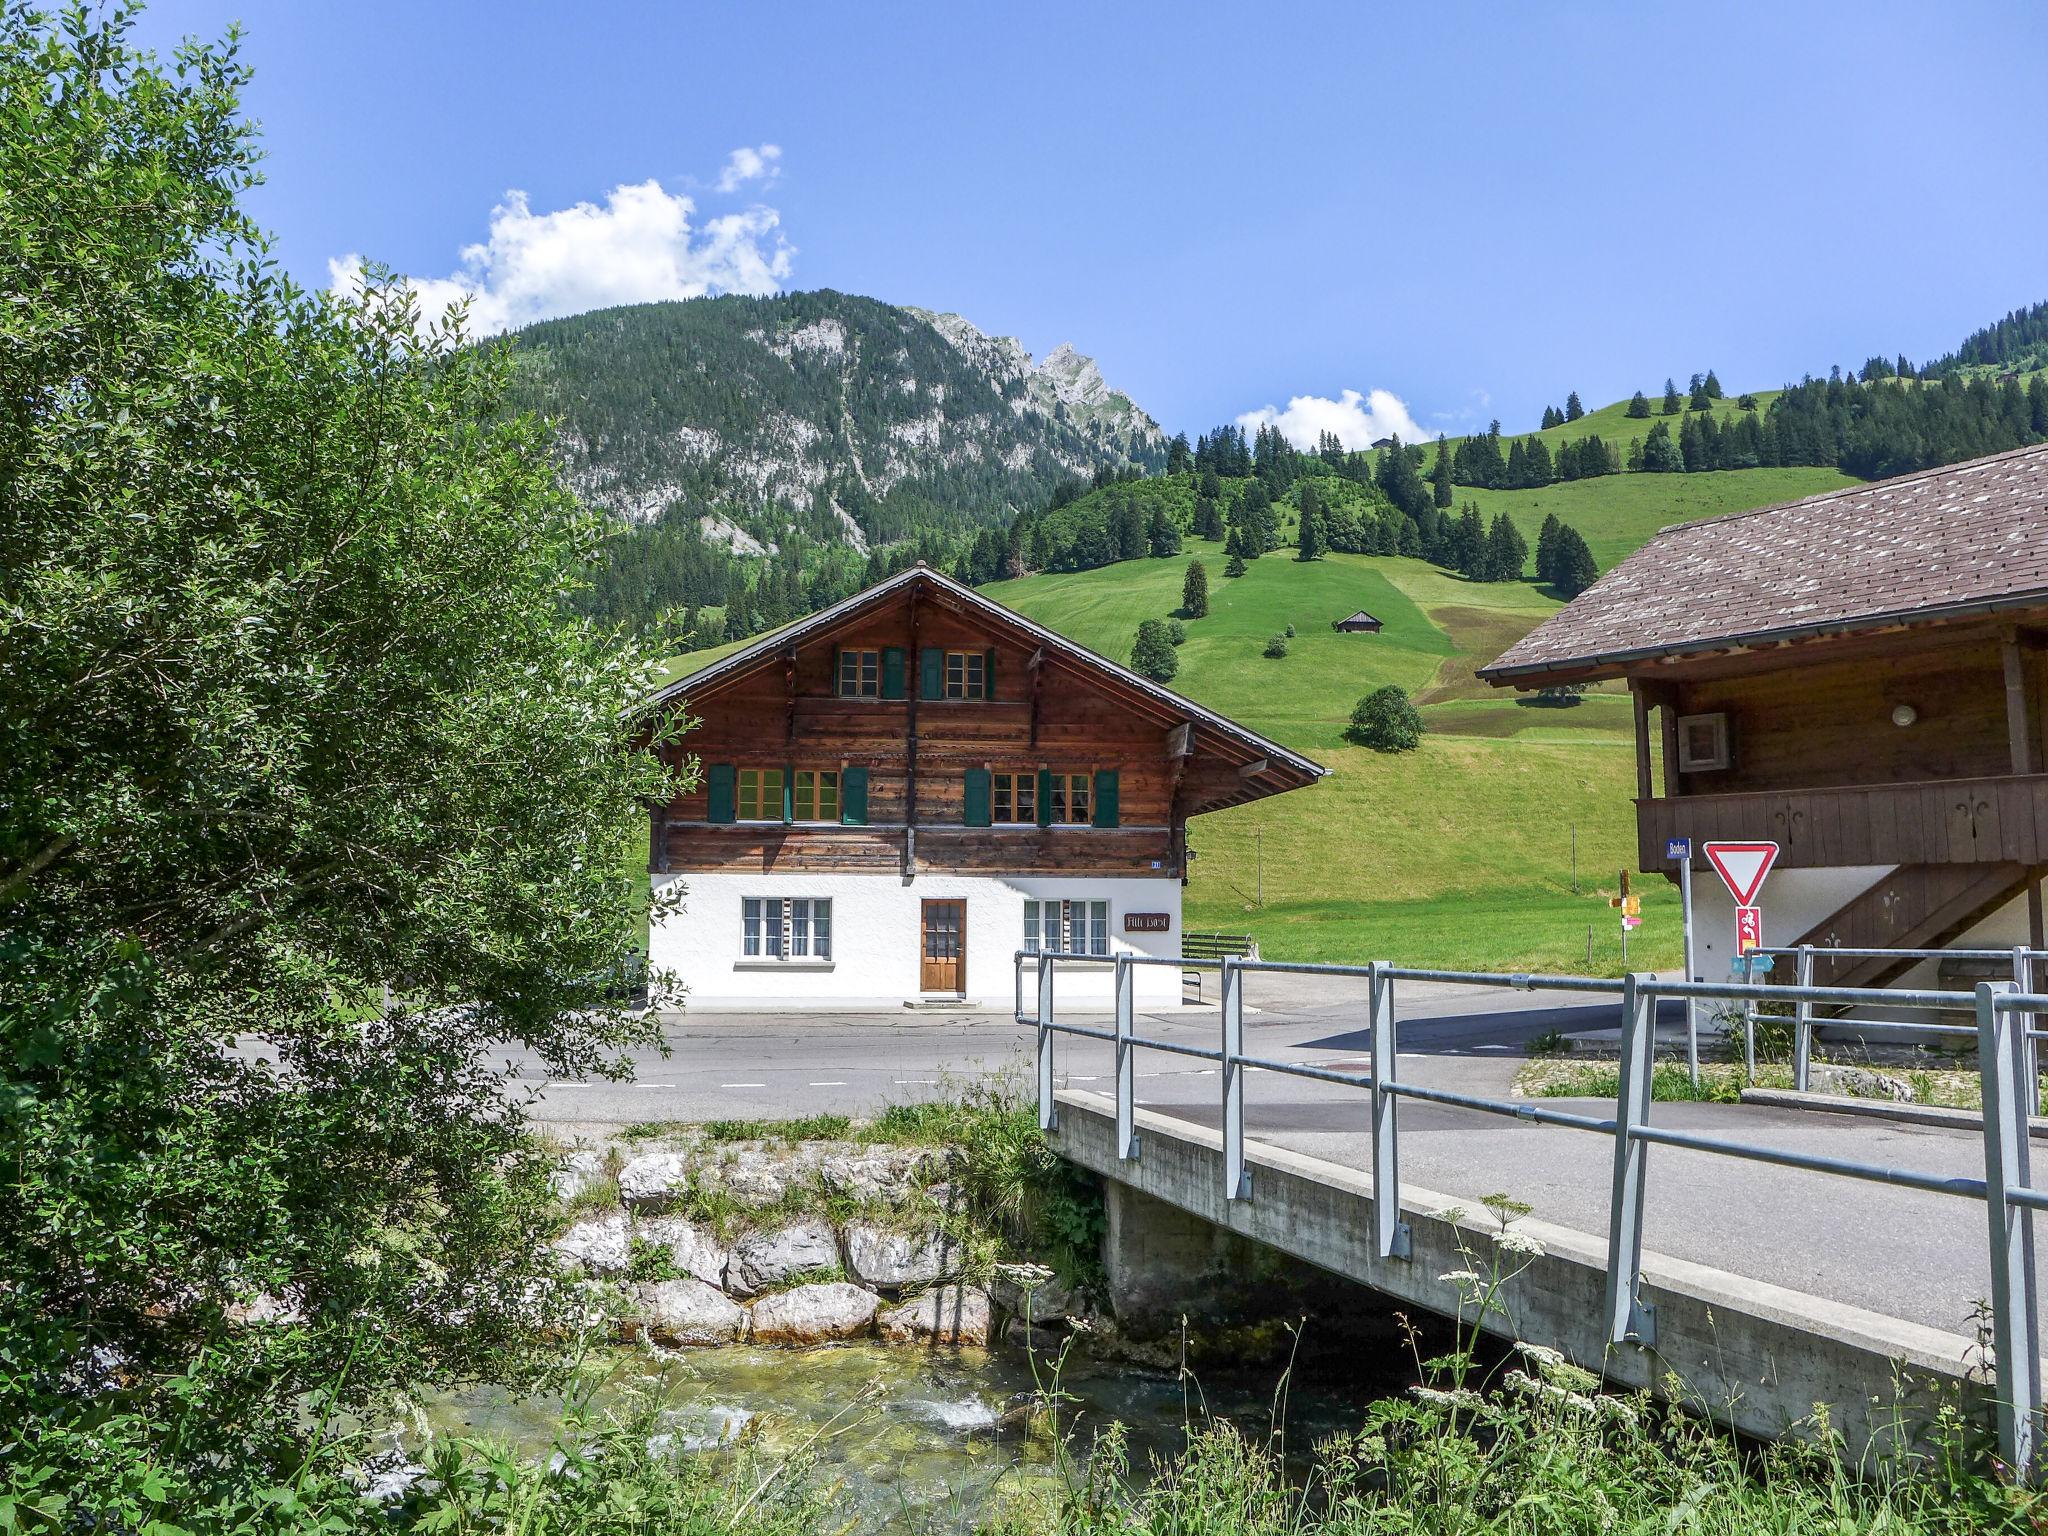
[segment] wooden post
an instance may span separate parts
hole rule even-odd
[[[1675,687],[1667,685],[1660,690],[1659,696],[1664,798],[1674,798],[1681,793],[1681,778],[1678,768],[1679,757],[1677,691]]]
[[[2020,775],[2032,773],[2032,734],[2028,703],[2026,668],[2016,629],[2008,628],[2001,638],[2001,648],[2011,766],[2011,772]]]
[[[1648,801],[1653,798],[1652,772],[1648,714],[1649,704],[1645,682],[1631,677],[1630,686],[1633,703],[1637,776],[1637,796],[1640,801]]]

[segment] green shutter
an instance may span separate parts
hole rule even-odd
[[[1120,804],[1120,778],[1118,770],[1098,770],[1094,776],[1094,792],[1093,825],[1099,828],[1114,828],[1119,826]]]
[[[786,764],[783,766],[782,783],[782,803],[781,818],[786,824],[794,821],[794,771],[793,766]]]
[[[907,697],[906,682],[906,651],[900,647],[885,647],[882,653],[882,675],[881,680],[882,698],[892,700],[902,700]]]
[[[729,764],[712,764],[707,767],[707,822],[729,825],[736,820],[735,801],[735,767]]]
[[[991,701],[996,698],[996,667],[997,653],[993,647],[986,652],[985,663],[983,698]]]
[[[1038,771],[1036,795],[1037,823],[1041,828],[1050,825],[1052,809],[1052,773],[1048,770],[1042,769]]]
[[[868,768],[864,766],[850,766],[843,770],[841,784],[842,824],[850,826],[866,825],[868,820]]]
[[[920,698],[928,700],[942,699],[944,695],[944,653],[940,648],[926,647],[920,652],[920,667],[921,679]]]
[[[970,827],[987,827],[991,825],[991,771],[984,768],[970,768],[965,773],[965,806],[963,824]]]

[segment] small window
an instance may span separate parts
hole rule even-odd
[[[742,957],[748,959],[825,961],[831,958],[831,900],[815,898],[744,898],[742,905],[743,927]]]
[[[1677,722],[1678,766],[1681,772],[1702,772],[1728,769],[1731,763],[1727,714],[1718,712],[1680,717]]]
[[[1106,957],[1109,953],[1109,903],[1101,900],[1027,899],[1024,906],[1023,948],[1029,953],[1067,953]]]
[[[1055,773],[1050,776],[1051,792],[1050,823],[1090,825],[1093,809],[1093,773],[1067,774]]]
[[[737,819],[741,821],[782,821],[784,817],[783,788],[783,769],[741,768],[737,775]]]
[[[952,699],[985,698],[985,656],[982,652],[948,651],[945,656],[944,698]]]
[[[879,649],[846,649],[839,652],[838,695],[842,697],[865,698],[879,698],[881,693],[881,659]]]
[[[992,819],[996,824],[1015,825],[1035,824],[1037,817],[1037,777],[1035,772],[1012,773],[999,772],[992,774],[993,794]]]
[[[795,769],[792,789],[793,819],[799,822],[838,822],[840,818],[840,776],[837,770]]]

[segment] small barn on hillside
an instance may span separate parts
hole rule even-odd
[[[1333,622],[1333,627],[1336,631],[1349,633],[1353,632],[1376,633],[1383,629],[1382,621],[1364,610],[1360,610],[1347,617]]]

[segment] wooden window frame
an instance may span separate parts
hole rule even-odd
[[[1068,827],[1093,825],[1095,804],[1095,769],[1074,772],[1051,771],[1049,775],[1052,794],[1047,807],[1047,826]],[[1079,787],[1078,803],[1079,815],[1074,814],[1077,807],[1076,785]]]
[[[841,823],[844,801],[841,769],[834,767],[828,768],[797,765],[788,770],[791,776],[789,799],[792,823],[811,825],[837,825]],[[829,814],[822,808],[826,790],[825,780],[829,780],[830,808]],[[806,814],[805,778],[811,779],[809,814]]]
[[[883,696],[883,654],[879,647],[850,647],[839,650],[835,690],[839,698],[880,700]]]
[[[785,812],[788,789],[787,768],[779,765],[770,767],[740,767],[736,769],[734,809],[736,822],[743,824],[784,824],[787,820]],[[769,808],[769,782],[771,775],[774,781],[772,815],[766,813]],[[756,814],[748,814],[750,798]],[[751,798],[749,792],[749,779],[753,780]]]
[[[979,700],[986,698],[987,656],[986,651],[948,649],[943,652],[941,697],[946,701]]]
[[[991,825],[1007,827],[1031,827],[1037,825],[1037,769],[1011,771],[997,770],[991,773]],[[1001,814],[1006,795],[1010,802],[1011,815]]]

